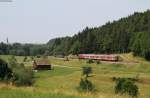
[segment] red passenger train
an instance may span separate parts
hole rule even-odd
[[[78,54],[79,59],[91,59],[95,60],[108,61],[118,61],[118,59],[119,59],[117,55],[113,55],[99,54]]]

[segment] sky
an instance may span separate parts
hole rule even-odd
[[[72,36],[80,31],[81,31],[86,27],[97,27],[102,25],[109,21],[117,20],[122,17],[125,17],[134,13],[135,12],[141,12],[145,11],[150,8],[150,0],[12,0],[12,2],[4,2],[7,1],[11,1],[9,0],[0,0],[0,41],[6,42],[6,38],[8,37],[10,43],[18,42],[23,43],[45,43],[49,41],[49,40],[57,37]]]

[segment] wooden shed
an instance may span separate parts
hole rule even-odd
[[[33,63],[33,69],[36,70],[51,70],[52,68],[51,64],[50,64],[49,60],[45,59],[41,59],[43,60],[34,60]]]

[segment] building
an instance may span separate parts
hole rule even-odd
[[[51,70],[52,68],[51,64],[50,63],[47,59],[44,59],[40,60],[34,60],[33,63],[33,69],[36,70]]]
[[[99,54],[79,54],[78,57],[80,59],[91,59],[95,60],[108,61],[118,61],[119,57],[117,55],[113,55]]]

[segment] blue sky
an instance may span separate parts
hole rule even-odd
[[[49,40],[56,37],[69,36],[71,36],[77,33],[86,27],[86,26],[91,27],[99,26],[104,24],[109,21],[118,20],[119,18],[127,16],[134,13],[136,11],[141,11],[139,12],[145,11],[150,8],[150,0],[13,0],[13,2],[0,2],[0,41],[6,41],[7,36],[8,37],[10,42],[33,43],[45,43]]]

